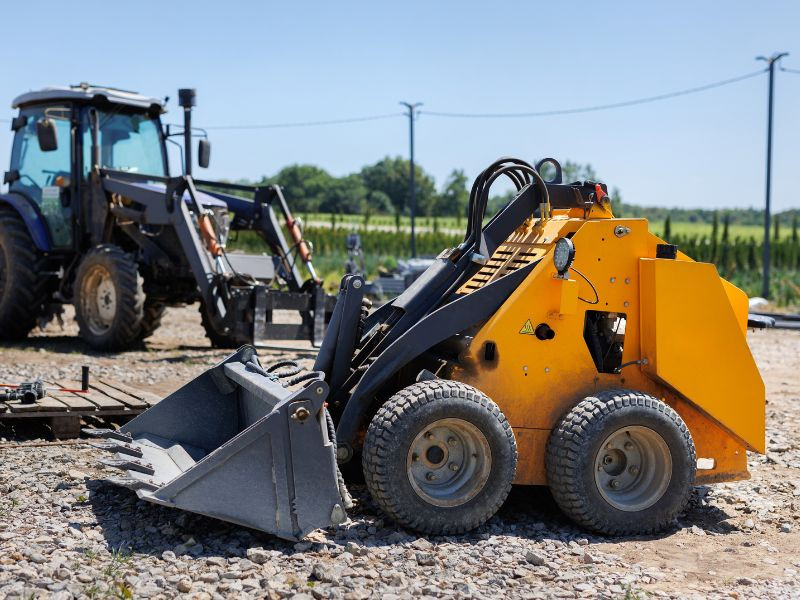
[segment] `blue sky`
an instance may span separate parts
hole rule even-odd
[[[520,112],[568,108],[621,101],[691,87],[748,73],[761,67],[753,57],[778,51],[791,52],[784,66],[800,69],[800,2],[571,2],[567,3],[411,1],[401,3],[374,2],[80,2],[67,11],[62,2],[30,2],[23,12],[30,18],[10,19],[0,39],[4,63],[1,118],[12,117],[10,102],[17,93],[41,87],[89,81],[171,98],[167,119],[178,123],[177,87],[198,88],[197,125],[227,125],[307,121],[399,112],[398,100],[424,101],[423,110],[461,112]],[[532,160],[545,156],[591,163],[604,181],[620,188],[626,202],[648,205],[707,207],[762,206],[765,193],[766,76],[694,95],[646,105],[578,115],[523,119],[449,119],[422,114],[417,124],[417,159],[441,184],[453,167],[465,168],[470,178],[501,154]],[[209,178],[256,178],[297,162],[314,163],[339,176],[387,155],[408,155],[407,121],[400,116],[387,120],[314,128],[211,132],[213,152]],[[800,74],[777,72],[773,202],[775,211],[799,206],[795,182],[800,158]],[[0,164],[7,168],[11,132],[0,131]]]

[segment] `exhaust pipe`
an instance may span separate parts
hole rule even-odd
[[[192,175],[192,154],[191,143],[192,139],[191,124],[191,115],[192,109],[196,104],[196,89],[183,88],[178,90],[179,100],[179,105],[183,107],[184,121],[184,171],[186,176]]]

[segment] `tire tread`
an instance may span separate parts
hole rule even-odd
[[[462,533],[477,527],[493,516],[504,502],[511,489],[511,478],[497,496],[495,501],[469,519],[432,527],[423,516],[412,511],[389,492],[389,471],[397,467],[390,460],[389,447],[398,423],[404,419],[414,419],[414,413],[427,404],[445,398],[454,398],[479,405],[500,423],[508,443],[514,448],[512,472],[515,472],[517,456],[514,434],[510,425],[497,405],[484,394],[472,386],[451,380],[438,379],[415,383],[399,391],[381,406],[369,425],[365,441],[362,461],[366,484],[377,504],[391,517],[400,523],[421,532],[446,535]]]
[[[143,290],[143,280],[133,256],[114,244],[102,244],[89,251],[83,259],[76,274],[75,293],[76,314],[81,337],[93,348],[104,351],[114,351],[127,349],[141,339],[142,323],[144,311],[145,297]],[[80,317],[80,301],[79,296],[80,282],[87,267],[99,256],[109,261],[119,280],[118,301],[118,316],[114,325],[112,334],[102,338],[94,335]]]
[[[0,298],[0,338],[10,340],[23,340],[35,326],[42,306],[47,300],[49,278],[40,275],[45,269],[46,258],[39,254],[22,219],[13,208],[0,207],[0,235],[14,271],[13,275],[14,289],[4,291],[13,295]],[[6,273],[6,281],[8,284],[10,273]]]
[[[571,519],[583,526],[598,532],[613,535],[650,534],[665,528],[684,510],[688,502],[688,489],[679,505],[669,514],[656,523],[643,528],[633,521],[626,527],[616,526],[607,521],[585,495],[581,493],[579,484],[580,476],[578,463],[593,439],[592,435],[600,420],[614,411],[630,407],[642,407],[658,411],[668,418],[683,438],[690,450],[689,465],[696,465],[696,451],[688,427],[676,411],[661,401],[645,393],[623,389],[612,389],[600,392],[583,400],[572,408],[553,431],[548,441],[546,463],[547,478],[552,495],[563,512]],[[690,477],[694,480],[694,469]]]

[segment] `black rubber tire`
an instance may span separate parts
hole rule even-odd
[[[152,301],[146,297],[143,308],[143,315],[141,323],[139,339],[143,340],[151,336],[160,327],[163,316],[166,310],[166,305],[158,301]]]
[[[234,333],[221,331],[219,327],[215,324],[215,320],[210,316],[205,302],[201,300],[199,310],[200,311],[202,324],[213,348],[226,349],[237,349],[243,345],[252,343],[252,340],[246,336],[238,336]]]
[[[144,308],[145,296],[143,290],[143,281],[133,257],[114,244],[104,244],[96,247],[89,251],[82,260],[77,270],[73,288],[73,300],[80,337],[94,349],[102,351],[117,351],[129,348],[137,343],[140,339]],[[92,267],[100,265],[106,269],[110,275],[116,293],[116,308],[112,323],[104,333],[95,333],[90,328],[87,317],[82,307],[82,283]]]
[[[0,207],[0,340],[23,340],[36,324],[36,319],[42,312],[43,305],[47,300],[47,278],[38,274],[44,271],[44,258],[39,255],[22,219],[16,211],[10,208]]]
[[[447,380],[428,380],[411,385],[393,395],[378,411],[370,423],[363,446],[362,465],[366,484],[373,498],[380,508],[401,525],[424,533],[445,535],[463,533],[483,524],[497,512],[509,494],[516,470],[517,452],[513,431],[497,405],[479,390],[463,383]],[[414,438],[433,422],[445,418],[457,418],[467,421],[476,427],[485,437],[491,452],[491,465],[488,477],[476,495],[463,504],[451,507],[441,507],[428,502],[415,491],[410,482],[406,466],[409,449]]]
[[[686,507],[696,471],[696,451],[690,432],[680,416],[664,402],[641,392],[620,389],[603,391],[584,399],[566,414],[551,434],[547,445],[546,468],[549,487],[558,506],[571,519],[580,525],[598,533],[613,535],[630,535],[655,533],[668,527]],[[613,506],[602,497],[595,481],[595,461],[601,445],[608,436],[618,429],[637,425],[647,427],[658,433],[666,443],[671,457],[672,471],[669,483],[661,498],[648,508],[638,511],[623,511]]]

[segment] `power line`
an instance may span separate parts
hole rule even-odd
[[[607,104],[584,107],[534,112],[516,113],[457,113],[422,110],[420,113],[432,116],[460,118],[515,118],[551,116],[591,112],[625,107],[659,101],[709,90],[738,82],[760,75],[767,71],[764,69],[732,78],[678,91],[626,101]]]
[[[779,70],[783,72],[786,72],[796,74],[800,74],[800,70],[788,68],[781,66],[779,66]]]
[[[767,71],[764,69],[732,78],[678,91],[636,99],[607,104],[573,108],[533,112],[507,113],[465,113],[423,110],[418,110],[416,114],[424,114],[432,116],[456,118],[519,118],[552,116],[591,112],[613,109],[649,103],[701,92],[732,84],[758,76]],[[355,123],[389,119],[408,115],[405,113],[386,113],[382,114],[337,119],[261,124],[219,125],[205,126],[205,130],[247,130],[312,127]],[[781,71],[800,74],[800,70],[779,67]],[[0,119],[0,123],[10,123],[11,119]]]
[[[220,125],[203,127],[207,130],[232,130],[255,129],[292,128],[344,124],[379,120],[404,116],[403,113],[390,113],[384,114],[331,120],[300,122],[295,122],[264,124],[244,125]]]

